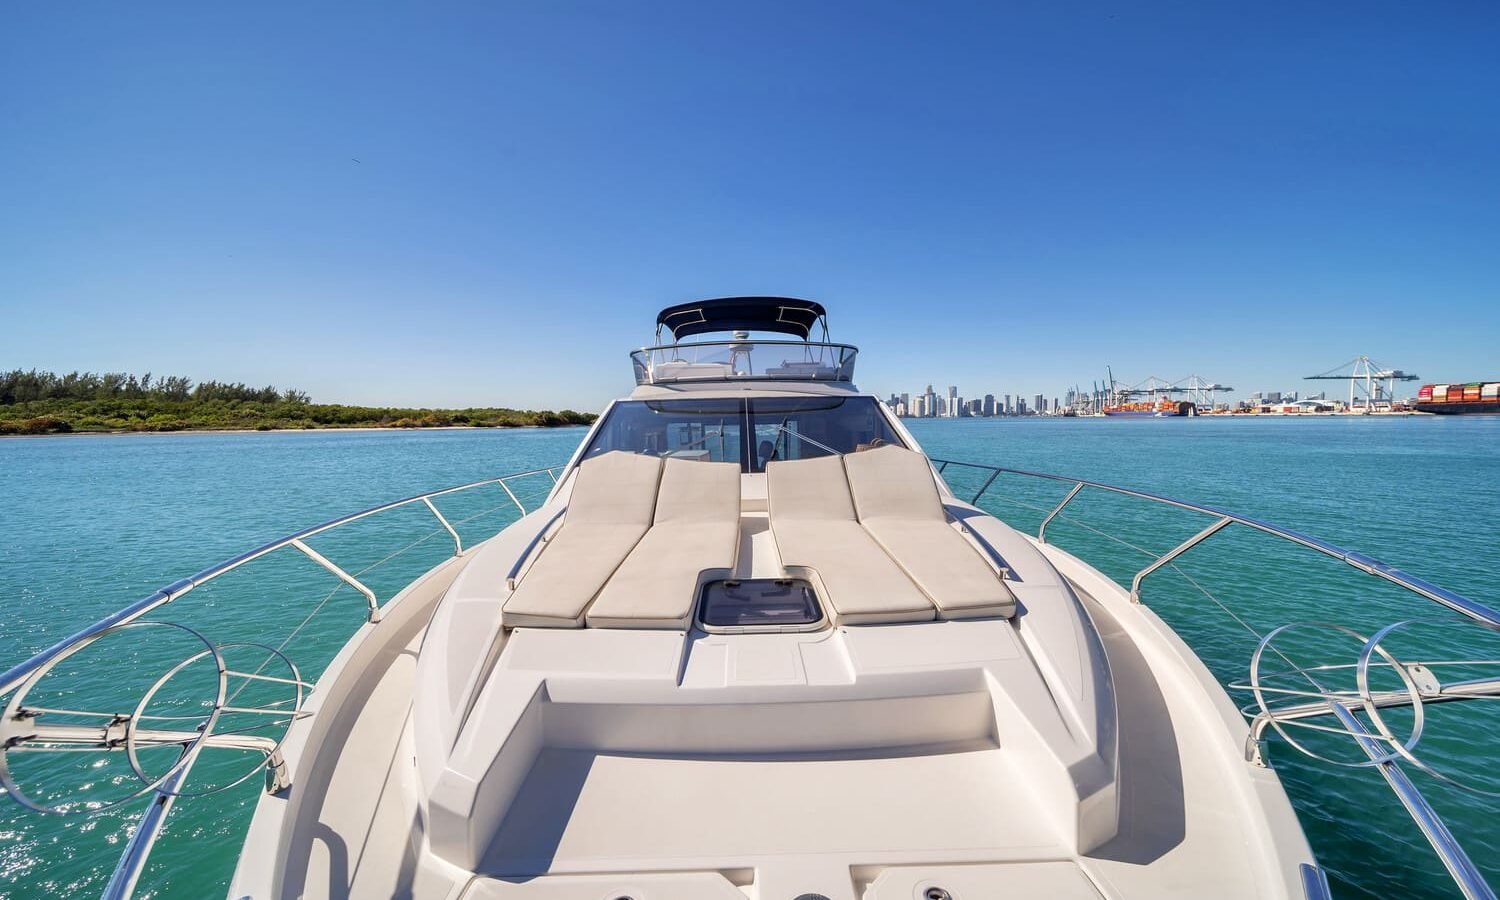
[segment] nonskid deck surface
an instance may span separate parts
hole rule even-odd
[[[988,694],[964,691],[859,703],[714,703],[682,707],[584,702],[576,696],[537,700],[545,727],[493,836],[468,874],[436,860],[426,844],[413,759],[413,723],[401,710],[410,703],[413,675],[410,654],[395,654],[325,775],[319,812],[301,827],[289,868],[306,867],[286,885],[298,896],[576,900],[704,898],[771,900],[814,892],[835,900],[907,900],[936,885],[955,897],[1144,897],[1261,896],[1275,892],[1258,877],[1244,850],[1255,824],[1241,820],[1208,737],[1194,733],[1185,698],[1164,693],[1142,657],[1087,597],[1105,635],[1122,704],[1121,819],[1118,837],[1083,855],[1075,852],[1056,815],[1055,800],[1038,788],[1033,755],[1001,739]],[[744,641],[808,642],[813,636],[701,636],[689,645],[711,659]],[[874,627],[864,633],[885,649],[902,646],[898,627],[990,631],[1001,623],[980,622]],[[733,732],[739,726],[739,753],[684,753],[704,730]],[[808,749],[847,731],[847,723],[862,723],[849,740],[870,748]],[[900,735],[912,725],[941,739],[927,746],[900,742]],[[523,668],[541,662],[537,644],[515,661]],[[569,635],[551,632],[532,636],[564,641]],[[967,644],[956,638],[951,648],[961,657]],[[830,672],[816,661],[806,673]],[[689,678],[690,661],[673,680]],[[759,749],[744,735],[763,735]],[[802,749],[774,749],[801,740]],[[769,723],[785,718],[780,735]]]
[[[1247,836],[1225,793],[1223,773],[1203,760],[1212,756],[1211,739],[1174,726],[1172,708],[1140,654],[1090,598],[1091,613],[1102,623],[1121,690],[1122,802],[1118,835],[1086,855],[1074,853],[1029,773],[1033,761],[987,737],[856,754],[767,755],[717,759],[544,748],[539,754],[479,870],[483,876],[465,897],[593,897],[601,886],[633,884],[622,872],[652,873],[651,891],[623,896],[683,897],[770,898],[815,893],[836,900],[905,900],[937,885],[955,897],[1186,897],[1263,895],[1241,849]]]
[[[894,858],[912,861],[1056,857],[1062,854],[1061,840],[1047,828],[1024,789],[1024,774],[1007,765],[1002,749],[990,748],[867,758],[800,760],[755,759],[692,759],[620,755],[579,750],[544,750],[539,756],[480,868],[483,874],[507,877],[623,869],[731,868],[759,862],[758,870],[774,871],[777,858],[815,852],[845,867]]]
[[[746,880],[749,876],[742,870],[687,872],[635,875],[564,875],[524,881],[484,878],[474,880],[462,894],[462,900],[636,900],[744,900],[748,897],[797,899],[811,892],[798,890],[797,884],[821,884],[825,880],[834,886],[818,893],[831,900],[852,896],[873,900],[923,900],[927,897],[978,898],[1044,898],[1048,900],[1104,900],[1100,891],[1078,863],[1063,860],[951,866],[936,876],[931,868],[922,866],[873,868],[849,872],[832,872],[809,865],[787,885],[767,885]]]

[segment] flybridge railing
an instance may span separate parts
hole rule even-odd
[[[542,505],[565,466],[530,470],[412,496],[333,519],[268,543],[164,587],[82,629],[0,675],[0,698],[7,699],[0,725],[0,786],[13,801],[42,814],[99,813],[149,799],[102,894],[107,898],[130,897],[176,800],[229,790],[265,770],[267,792],[283,792],[294,779],[279,751],[292,724],[307,715],[302,706],[316,676],[306,676],[286,649],[299,634],[317,643],[318,666],[325,665],[353,634],[317,633],[316,619],[338,592],[347,587],[363,599],[362,625],[381,621],[382,597],[370,584],[378,569],[439,538],[452,542],[450,559],[467,551],[461,530],[498,517],[495,527],[482,529],[482,541]],[[236,608],[175,609],[207,619],[192,626],[146,618],[209,583],[260,559],[288,556],[284,550],[323,569],[337,581],[278,644],[218,638],[215,626],[229,634],[247,624]],[[185,642],[189,652],[146,687],[139,698],[99,700],[92,711],[78,683],[59,686],[55,681],[93,681],[97,689],[122,680],[139,654],[122,654],[110,639],[128,633],[156,635],[158,647],[174,638]],[[129,773],[115,781],[130,785],[118,796],[103,801],[81,792],[57,800],[57,775],[27,766],[28,758],[72,759],[82,752],[117,758],[119,750],[129,761]],[[308,541],[399,510],[420,512],[406,521],[382,524],[379,539],[405,541],[362,568],[337,560],[368,552],[373,541],[363,540],[338,548],[315,549]],[[266,598],[290,592],[288,576],[272,572],[263,586],[254,583],[258,613],[272,620],[249,624],[257,638],[286,611]],[[247,755],[215,784],[204,786],[189,780],[205,749]],[[209,697],[184,695],[180,674],[197,668],[211,674]],[[440,558],[387,591],[386,601],[444,561]],[[116,651],[85,668],[76,659],[99,655],[104,644]],[[294,575],[296,585],[306,581],[306,572]],[[64,709],[51,697],[69,697]]]
[[[788,381],[852,382],[858,349],[851,345],[822,342],[755,339],[745,338],[736,340],[676,343],[642,348],[630,354],[637,385],[676,383],[761,380]]]
[[[1078,521],[1081,528],[1150,558],[1130,575],[1129,600],[1141,604],[1144,581],[1167,567],[1174,569],[1257,640],[1246,681],[1226,683],[1226,689],[1244,692],[1254,698],[1243,710],[1249,721],[1245,760],[1251,765],[1266,766],[1266,730],[1274,730],[1294,748],[1315,760],[1353,768],[1372,768],[1383,777],[1466,898],[1496,898],[1493,888],[1404,768],[1413,767],[1453,788],[1483,797],[1500,797],[1500,791],[1481,778],[1459,777],[1440,769],[1415,752],[1425,726],[1425,706],[1462,700],[1500,699],[1499,660],[1493,658],[1445,660],[1425,657],[1419,661],[1397,659],[1389,647],[1393,638],[1421,621],[1397,621],[1367,634],[1327,621],[1288,623],[1262,633],[1178,567],[1184,555],[1236,525],[1327,556],[1455,612],[1493,634],[1500,630],[1500,611],[1388,565],[1368,555],[1252,517],[1134,489],[1065,476],[983,464],[933,459],[938,472],[953,486],[950,466],[973,472],[978,486],[966,499],[975,506],[988,497],[1029,508],[1043,515],[1034,536],[1045,545],[1048,526],[1071,518],[1062,515],[1086,492],[1122,497],[1212,517],[1207,525],[1165,552],[1150,551]],[[1298,631],[1326,649],[1330,639],[1344,640],[1357,650],[1355,663],[1295,662],[1283,641]],[[1065,495],[1053,505],[1039,505],[1001,494],[996,489],[1003,475],[1068,486]],[[1352,739],[1351,758],[1334,758],[1317,741],[1332,735]],[[1441,681],[1436,672],[1465,670],[1481,676]],[[1406,722],[1392,721],[1390,710],[1406,710]],[[1394,686],[1381,690],[1376,683],[1382,676]]]

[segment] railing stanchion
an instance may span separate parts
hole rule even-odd
[[[506,482],[506,478],[500,478],[497,482],[507,494],[511,500],[518,508],[523,516],[527,514],[527,510],[508,486]]]
[[[1201,531],[1157,559],[1145,568],[1139,571],[1133,578],[1130,591],[1130,599],[1132,603],[1140,603],[1140,584],[1144,578],[1171,562],[1193,547],[1234,522],[1233,518],[1225,516],[1219,519]]]
[[[974,495],[970,502],[972,504],[977,504],[979,500],[997,478],[1004,470],[998,467],[993,467],[991,473],[988,478]]]
[[[368,621],[372,623],[380,621],[379,603],[373,591],[344,570],[299,539],[293,539],[291,545],[305,554],[316,563],[365,596],[368,603]]]
[[[458,534],[452,526],[431,501],[430,497],[422,497],[424,503],[448,532],[452,537],[455,543],[455,555],[461,555],[463,551],[461,539]]]
[[[1039,527],[1037,538],[1039,542],[1046,543],[1045,532],[1047,526],[1081,491],[1085,486],[1083,482],[1077,482],[1061,502],[1048,514]]]

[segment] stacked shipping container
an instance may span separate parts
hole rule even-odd
[[[1477,413],[1500,413],[1500,382],[1474,382],[1461,384],[1442,384],[1424,385],[1418,390],[1416,406],[1421,411],[1450,414]]]

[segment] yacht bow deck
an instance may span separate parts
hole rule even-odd
[[[1035,658],[1052,611],[1078,602],[1034,546],[994,523],[989,530],[1021,578],[1012,584],[1025,616],[846,627],[812,633],[739,635],[657,630],[520,628],[510,632],[436,777],[424,770],[423,739],[442,725],[418,706],[395,735],[355,720],[346,743],[330,735],[301,768],[330,773],[320,810],[287,813],[310,822],[288,849],[288,870],[305,896],[442,895],[439,884],[466,897],[794,897],[814,891],[834,900],[906,900],[933,885],[965,898],[1046,891],[1059,897],[1200,896],[1208,883],[1222,896],[1264,897],[1286,891],[1288,877],[1238,849],[1267,839],[1257,821],[1291,816],[1249,785],[1237,792],[1238,746],[1203,727],[1204,704],[1194,691],[1164,686],[1102,602],[1084,597],[1103,636],[1094,665],[1108,665],[1115,702],[1088,703],[1079,659]],[[366,716],[390,721],[432,682],[421,672],[447,659],[440,636],[457,625],[440,608],[414,668],[395,655]],[[412,850],[405,859],[355,858],[330,838],[366,829],[373,804],[376,832],[401,831]],[[450,598],[490,578],[508,555],[499,541],[472,557],[449,591]],[[384,789],[372,795],[367,774],[386,771]],[[1282,840],[1301,841],[1292,821],[1281,821]],[[1118,740],[1118,764],[1099,751]],[[1260,808],[1252,820],[1233,812]]]
[[[1279,852],[1230,852],[1266,840],[1308,859],[1285,798],[1258,795],[1229,734],[1202,721],[1219,715],[1183,671],[1163,683],[1100,599],[1079,594],[1029,541],[989,517],[950,518],[968,508],[942,493],[924,457],[897,447],[854,454],[769,464],[766,474],[740,474],[737,466],[611,453],[583,462],[544,507],[472,554],[443,594],[412,668],[399,653],[366,710],[404,727],[373,753],[370,727],[351,722],[348,742],[326,735],[301,767],[329,773],[322,797],[370,798],[370,759],[391,761],[374,805],[377,830],[404,831],[414,854],[399,865],[377,856],[352,867],[324,836],[346,834],[371,815],[371,801],[322,802],[314,812],[292,801],[283,816],[305,823],[282,852],[303,896],[450,895],[469,897],[794,897],[811,892],[835,900],[903,900],[934,886],[960,898],[1042,890],[1060,897],[1196,896],[1229,871],[1238,897],[1288,892],[1295,873],[1268,864]],[[811,579],[831,621],[817,631],[706,632],[693,620],[694,597],[708,578],[787,578]],[[604,545],[619,562],[613,573],[575,564],[571,555]],[[264,840],[286,828],[262,810]],[[891,595],[912,598],[896,609],[869,605]],[[617,529],[622,538],[601,541],[599,529]]]

